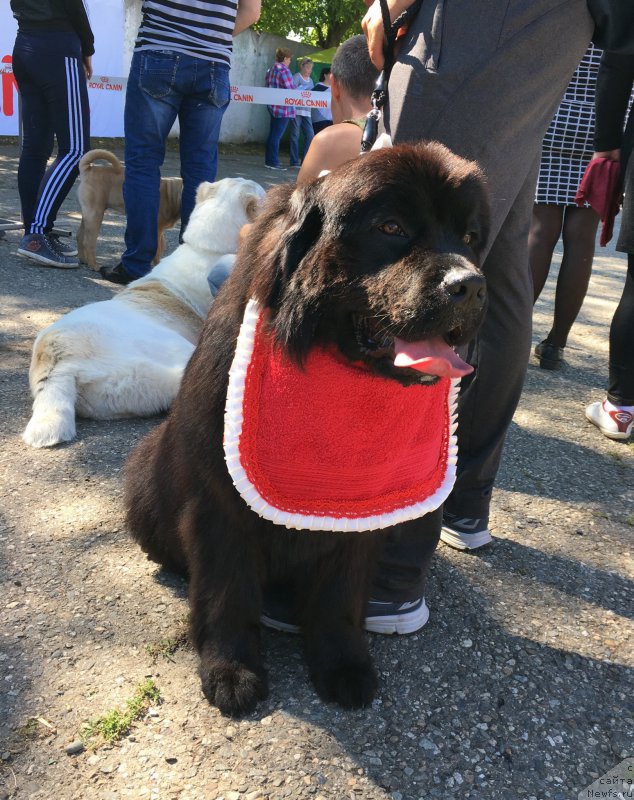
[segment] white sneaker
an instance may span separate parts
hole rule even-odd
[[[601,432],[607,437],[614,440],[627,440],[631,435],[634,422],[634,407],[630,406],[619,407],[614,405],[606,399],[602,402],[596,402],[586,406],[585,415],[588,420],[598,427]]]

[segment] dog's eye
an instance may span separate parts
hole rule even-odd
[[[379,226],[379,230],[386,234],[390,236],[398,236],[405,237],[406,235],[404,231],[398,223],[392,220],[390,220]]]
[[[476,232],[471,232],[464,235],[463,240],[465,243],[471,246],[477,243],[478,236]]]

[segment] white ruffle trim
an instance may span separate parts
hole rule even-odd
[[[455,481],[458,450],[455,432],[457,427],[457,401],[460,379],[452,379],[448,399],[448,409],[451,421],[446,472],[442,484],[431,496],[420,502],[386,513],[366,517],[344,518],[287,512],[270,505],[259,493],[248,477],[241,463],[239,447],[243,421],[243,402],[246,377],[254,346],[256,327],[262,310],[256,300],[250,300],[247,305],[238,338],[235,354],[230,370],[225,412],[224,441],[225,458],[230,475],[236,488],[249,507],[260,516],[274,523],[290,529],[340,532],[367,531],[385,528],[420,517],[438,508],[445,500],[451,491]]]

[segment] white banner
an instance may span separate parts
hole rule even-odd
[[[231,100],[237,102],[283,106],[298,108],[315,108],[326,109],[330,107],[330,93],[304,90],[293,90],[248,86],[231,86]]]
[[[123,68],[124,30],[125,19],[124,0],[88,0],[88,10],[92,29],[95,36],[95,54],[92,59],[94,74],[88,85],[88,91],[91,114],[91,135],[99,137],[115,137],[123,135],[123,114],[125,90],[125,81],[105,76],[122,74]],[[19,132],[18,101],[17,86],[12,71],[12,54],[17,28],[8,2],[1,2],[0,7],[0,135],[17,136]]]
[[[0,80],[1,84],[0,101],[0,135],[7,136],[14,136],[18,134],[18,103],[17,88],[11,67],[13,47],[17,30],[17,25],[11,11],[9,3],[1,2],[0,7]]]

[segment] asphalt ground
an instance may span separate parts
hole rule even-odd
[[[431,619],[421,632],[404,638],[368,635],[381,689],[371,708],[350,713],[319,701],[306,674],[299,638],[265,631],[264,638],[271,693],[254,714],[237,722],[222,717],[201,695],[194,653],[185,641],[186,587],[180,580],[157,570],[131,541],[123,525],[120,469],[129,451],[158,420],[79,421],[76,441],[50,450],[30,450],[19,438],[31,412],[27,376],[32,342],[38,330],[75,306],[113,296],[117,289],[86,268],[70,271],[36,267],[16,256],[19,233],[8,233],[0,242],[1,336],[0,568],[2,621],[0,655],[0,797],[45,799],[178,798],[182,800],[333,798],[416,800],[420,798],[477,798],[481,800],[567,800],[634,753],[633,608],[634,444],[608,441],[583,416],[585,405],[603,396],[607,373],[609,323],[625,279],[625,259],[611,249],[597,251],[589,293],[566,350],[566,366],[561,372],[542,371],[532,357],[525,390],[509,434],[492,508],[494,546],[470,555],[439,546],[426,593]],[[219,177],[242,175],[264,184],[294,179],[294,173],[265,171],[261,148],[224,150],[219,161]],[[110,744],[98,735],[99,721],[121,718],[134,694],[151,678],[161,696]],[[16,142],[0,140],[0,217],[18,216]],[[108,211],[98,246],[99,264],[117,263],[122,251],[124,219]],[[554,273],[535,309],[535,343],[549,330],[554,298]],[[75,231],[80,221],[74,191],[63,207],[58,224]],[[163,174],[178,175],[178,153],[170,149]],[[168,245],[176,247],[177,231],[168,232]],[[120,141],[111,146],[121,156]]]

